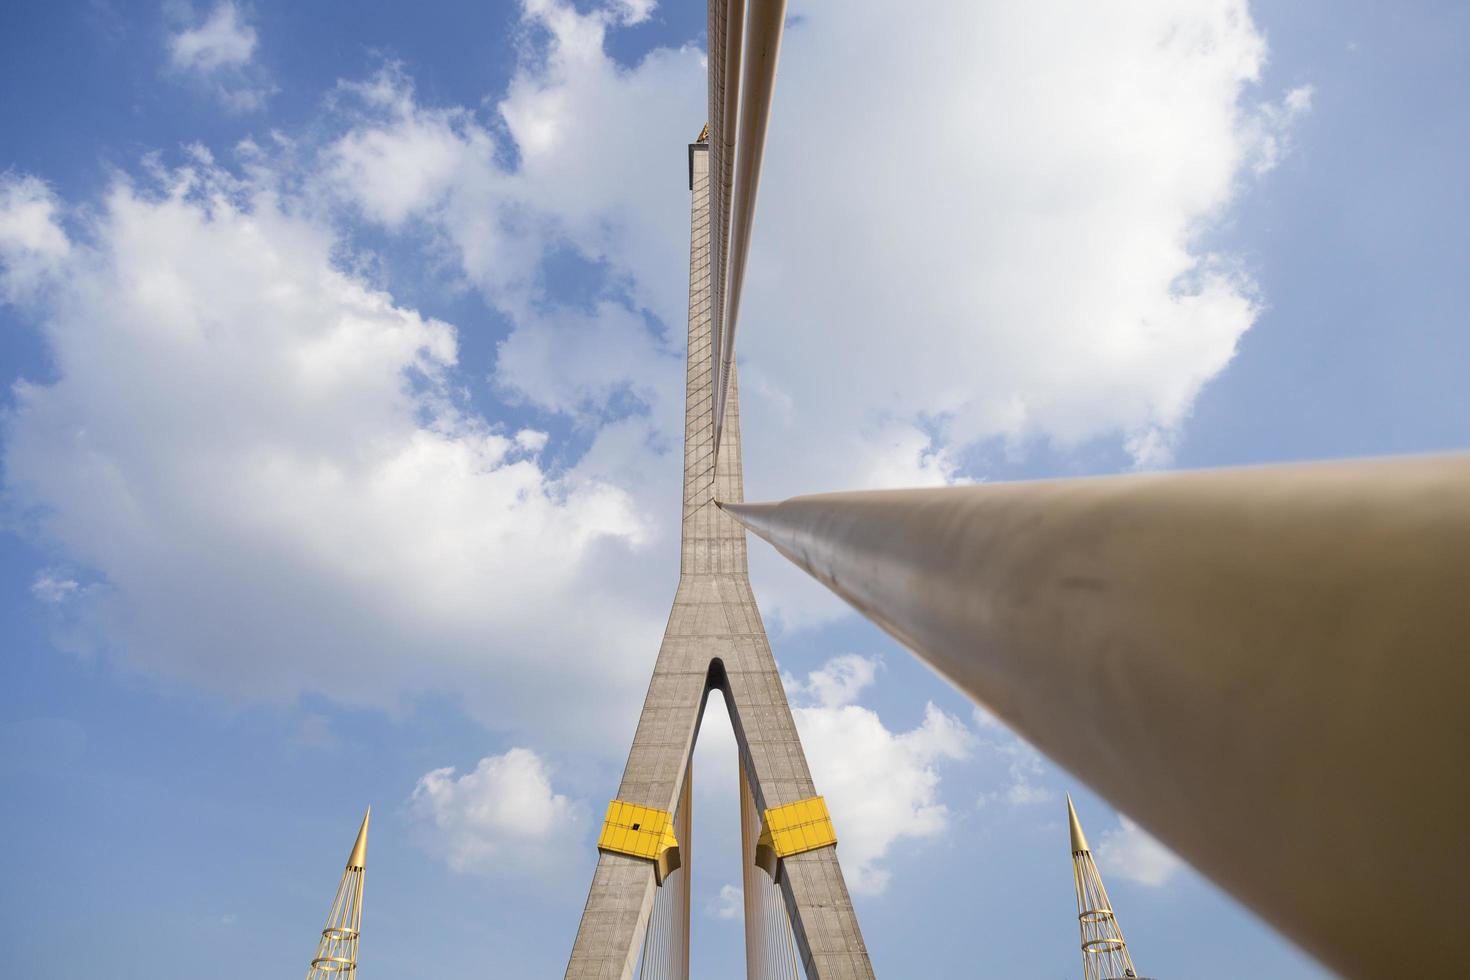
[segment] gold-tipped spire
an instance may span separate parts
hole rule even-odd
[[[1090,849],[1082,829],[1069,793],[1067,795],[1067,804],[1070,827],[1071,843],[1071,848],[1074,855],[1090,851]]]
[[[364,870],[365,866],[368,832],[371,813],[371,807],[369,806],[364,816],[354,845],[346,865],[348,870]]]
[[[1078,918],[1085,980],[1121,980],[1137,977],[1131,957],[1081,826],[1069,793],[1067,799]]]
[[[369,807],[363,819],[330,910],[307,975],[307,980],[355,980],[360,931],[368,829],[371,811]]]

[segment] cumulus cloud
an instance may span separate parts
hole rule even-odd
[[[1163,464],[1199,390],[1227,364],[1258,309],[1254,286],[1228,258],[1206,251],[1197,237],[1231,200],[1258,152],[1260,110],[1247,102],[1266,50],[1243,0],[1088,5],[1055,0],[1024,4],[947,3],[923,17],[857,16],[837,0],[809,0],[785,44],[742,338],[743,354],[790,403],[788,423],[749,399],[749,442],[789,449],[761,484],[774,492],[830,488],[833,455],[850,453],[853,436],[905,426],[916,440],[895,456],[912,459],[914,445],[960,450],[995,440],[1020,448],[1037,439],[1065,446],[1102,436],[1120,437],[1139,465]],[[832,139],[862,135],[860,152]],[[820,444],[834,432],[846,435],[830,450]]]
[[[354,123],[323,151],[320,181],[328,193],[389,231],[429,232],[453,259],[460,275],[511,321],[512,330],[500,343],[493,380],[505,399],[575,418],[589,426],[593,439],[582,466],[663,502],[677,499],[677,459],[649,459],[682,439],[682,349],[687,296],[689,213],[683,157],[665,152],[692,139],[689,120],[702,118],[701,54],[692,48],[654,50],[632,73],[619,68],[602,50],[611,21],[604,9],[581,15],[564,3],[526,4],[523,23],[534,52],[488,120],[462,108],[423,106],[402,68],[391,64],[367,82],[339,86],[337,103]],[[573,255],[595,284],[587,299],[556,296],[545,280],[544,259]],[[634,260],[660,268],[659,276],[634,275]],[[618,147],[604,155],[579,152],[586,145]]]
[[[854,654],[846,654],[829,659],[821,668],[808,674],[805,683],[799,682],[788,676],[783,679],[792,693],[798,696],[810,696],[821,708],[836,708],[855,703],[863,690],[874,682],[879,664],[877,660]]]
[[[495,164],[496,141],[466,110],[421,108],[415,103],[412,83],[399,64],[389,64],[366,82],[340,82],[333,101],[355,114],[353,127],[327,147],[323,155],[323,174],[329,186],[375,221],[395,231],[411,216],[423,214],[445,203],[450,192],[468,184],[506,177]]]
[[[566,841],[578,838],[586,814],[568,797],[554,792],[546,765],[536,753],[526,748],[512,748],[504,754],[482,758],[474,770],[456,778],[454,767],[433,770],[419,779],[409,803],[423,845],[456,872],[493,876],[511,873],[543,874],[550,867],[562,866],[569,851]]]
[[[981,807],[998,798],[1011,806],[1027,806],[1049,802],[1057,798],[1056,792],[1044,784],[1046,769],[1041,755],[1027,743],[1012,733],[988,712],[978,706],[972,711],[976,727],[981,733],[981,754],[1000,763],[1005,773],[1005,784],[999,788],[983,793],[978,802]]]
[[[828,802],[839,836],[839,853],[851,889],[861,894],[877,894],[885,891],[892,873],[882,864],[892,847],[902,839],[932,839],[944,833],[949,823],[949,809],[939,800],[940,764],[969,757],[974,737],[962,722],[930,703],[919,726],[904,733],[887,728],[875,711],[853,703],[876,675],[877,661],[852,655],[831,659],[803,682],[787,681],[795,704],[793,711],[815,782]]]
[[[727,884],[722,885],[714,900],[709,903],[706,910],[710,917],[723,921],[742,921],[744,916],[743,891],[739,885]]]
[[[1255,119],[1255,138],[1256,142],[1254,170],[1259,176],[1274,168],[1290,149],[1291,141],[1298,119],[1310,111],[1315,93],[1314,86],[1304,85],[1288,91],[1278,104],[1266,104],[1261,107]]]
[[[253,62],[258,42],[257,30],[246,21],[242,9],[230,0],[216,4],[209,14],[197,23],[181,26],[167,37],[169,61],[172,70],[207,84],[228,108],[238,111],[261,109],[274,89]]]
[[[488,118],[464,107],[422,105],[403,67],[392,64],[366,82],[341,85],[337,101],[357,113],[356,124],[327,150],[325,169],[337,194],[392,230],[414,218],[441,232],[464,273],[502,310],[527,316],[526,303],[537,298],[536,264],[546,249],[567,248],[605,269],[608,284],[633,310],[647,309],[681,341],[687,294],[689,215],[683,147],[697,134],[705,111],[703,53],[692,46],[653,49],[632,70],[621,67],[605,52],[606,35],[619,21],[606,7],[582,13],[560,0],[526,0],[521,21],[528,54]]]
[[[183,29],[169,36],[168,43],[171,62],[178,68],[206,72],[225,67],[237,67],[251,62],[258,40],[255,29],[242,21],[238,8],[232,2],[222,2],[215,7],[205,20],[196,26]]]
[[[450,381],[458,353],[454,328],[404,308],[333,261],[341,240],[279,197],[275,184],[244,184],[197,155],[195,165],[160,173],[161,185],[116,184],[98,211],[87,238],[63,244],[44,234],[21,262],[48,257],[66,287],[52,291],[41,320],[58,376],[52,384],[19,383],[6,428],[4,459],[9,493],[51,545],[103,578],[86,596],[102,626],[97,642],[144,670],[177,676],[234,698],[284,700],[316,690],[348,703],[392,706],[422,690],[468,690],[471,709],[510,727],[525,720],[553,687],[586,701],[588,722],[624,709],[603,703],[608,690],[632,695],[656,643],[659,618],[634,591],[599,586],[644,543],[646,528],[625,491],[570,470],[554,474],[540,461],[545,433],[508,428],[465,409]],[[35,195],[11,193],[6,199],[30,208]],[[491,673],[500,683],[463,683]]]
[[[60,224],[60,203],[46,184],[33,176],[0,175],[0,300],[17,303],[36,298],[37,292],[53,275],[70,252],[70,243]]]
[[[623,23],[629,25],[639,24],[649,19],[657,6],[657,0],[617,0],[614,9]]]
[[[1120,828],[1105,832],[1096,850],[1096,856],[1100,869],[1106,874],[1127,879],[1151,887],[1157,887],[1166,884],[1184,864],[1179,858],[1128,818],[1120,816]]]

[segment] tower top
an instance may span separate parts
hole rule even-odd
[[[1067,803],[1070,827],[1071,847],[1073,855],[1091,851],[1088,845],[1069,793],[1067,794]]]
[[[369,806],[364,816],[354,845],[347,862],[347,870],[364,870],[365,866],[368,832],[371,813],[371,807]]]

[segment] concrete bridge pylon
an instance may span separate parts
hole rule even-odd
[[[660,962],[659,975],[688,978],[689,763],[710,692],[724,696],[738,745],[745,803],[745,863],[759,868],[744,875],[749,977],[763,977],[801,969],[809,980],[863,980],[874,975],[837,855],[835,832],[813,781],[749,581],[744,530],[714,502],[743,500],[737,383],[731,370],[718,453],[715,448],[712,381],[711,181],[709,144],[701,141],[689,147],[692,220],[681,561],[677,592],[622,779],[599,840],[599,858],[565,976],[569,980],[626,980],[645,963]]]

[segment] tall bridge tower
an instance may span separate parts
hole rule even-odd
[[[692,219],[681,564],[677,593],[622,779],[599,839],[599,859],[565,976],[570,980],[625,980],[635,975],[688,978],[688,960],[691,756],[707,698],[713,690],[723,696],[734,728],[740,758],[748,977],[805,976],[810,980],[863,980],[874,975],[836,853],[836,837],[824,803],[816,791],[749,582],[744,530],[714,503],[743,500],[739,411],[732,366],[721,437],[716,454],[712,384],[711,175],[709,144],[702,140],[689,146]]]
[[[1067,799],[1076,897],[1085,980],[1131,980],[1138,977],[1125,941],[1069,795]]]
[[[307,976],[307,980],[327,980],[334,977],[350,980],[355,977],[360,931],[368,830],[371,811],[370,806],[365,814],[349,857]]]

